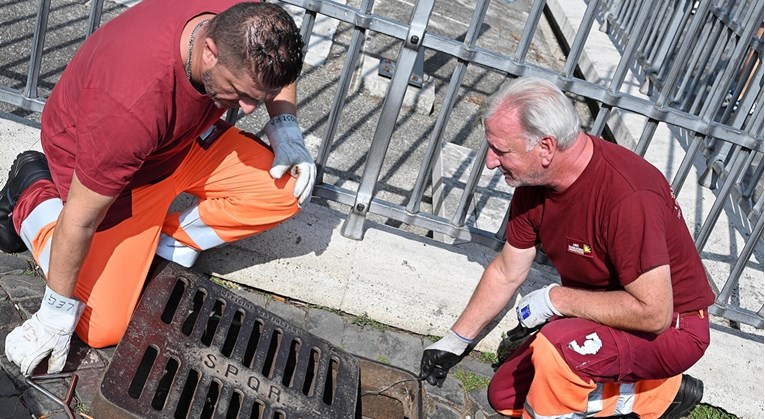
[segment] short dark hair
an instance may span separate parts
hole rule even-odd
[[[295,22],[287,12],[278,5],[266,3],[243,2],[235,5],[216,16],[210,21],[207,36],[215,42],[218,50],[218,58],[220,62],[234,72],[246,71],[253,79],[268,88],[277,88],[286,86],[297,80],[301,72],[303,63],[303,41]]]

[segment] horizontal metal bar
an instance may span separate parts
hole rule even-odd
[[[735,306],[730,305],[722,306],[715,304],[710,306],[708,310],[711,315],[723,317],[729,320],[742,323],[761,329],[765,326],[765,322],[762,316],[750,310]]]
[[[7,103],[32,112],[42,112],[45,103],[45,99],[39,98],[30,98],[25,96],[19,92],[10,89],[4,86],[0,86],[0,101]]]
[[[431,214],[421,213],[414,214],[407,212],[405,207],[388,202],[373,198],[367,212],[385,217],[411,225],[447,235],[453,238],[483,245],[496,250],[500,250],[504,243],[495,237],[492,233],[469,226],[461,227],[455,226],[444,219]],[[355,202],[355,192],[328,184],[316,185],[313,195],[352,207]]]

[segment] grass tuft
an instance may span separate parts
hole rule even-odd
[[[694,408],[690,413],[688,417],[691,419],[738,419],[738,417],[734,415],[729,413],[722,409],[705,403],[701,403]]]
[[[385,329],[385,325],[370,318],[365,311],[362,315],[356,316],[352,322],[352,324],[362,327],[370,326],[381,331]]]
[[[490,379],[485,377],[480,376],[472,372],[459,368],[454,371],[454,378],[461,382],[463,387],[465,391],[470,392],[488,387]]]

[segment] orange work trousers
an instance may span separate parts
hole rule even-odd
[[[696,312],[675,314],[675,320],[669,329],[659,334],[623,331],[587,320],[576,318],[557,318],[545,325],[539,332],[517,348],[499,368],[490,382],[488,393],[489,402],[495,410],[506,416],[530,418],[559,418],[604,417],[634,413],[645,419],[658,418],[667,409],[676,395],[681,383],[681,374],[701,358],[709,343],[709,322],[705,309]]]
[[[74,294],[86,307],[76,329],[78,336],[89,345],[97,348],[115,345],[122,338],[141,293],[161,236],[191,254],[248,237],[273,227],[297,213],[299,209],[293,193],[294,179],[289,176],[274,181],[268,173],[273,161],[272,150],[255,137],[236,128],[226,126],[225,131],[209,147],[202,147],[196,140],[184,160],[172,175],[155,184],[142,186],[130,191],[129,199],[114,203],[127,202],[130,207],[126,217],[111,227],[97,231],[80,272]],[[53,181],[39,181],[28,188],[19,199],[14,214],[16,227],[44,272],[48,272],[51,240],[63,204]],[[184,191],[198,198],[193,208],[180,212],[168,213],[173,200]]]

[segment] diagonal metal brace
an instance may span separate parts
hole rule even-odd
[[[69,373],[45,374],[25,377],[25,381],[30,387],[34,388],[63,408],[69,419],[77,419],[69,405],[72,399],[78,378],[77,374],[73,372]],[[57,379],[67,378],[71,376],[71,381],[66,395],[64,399],[60,399],[54,394],[36,382]]]

